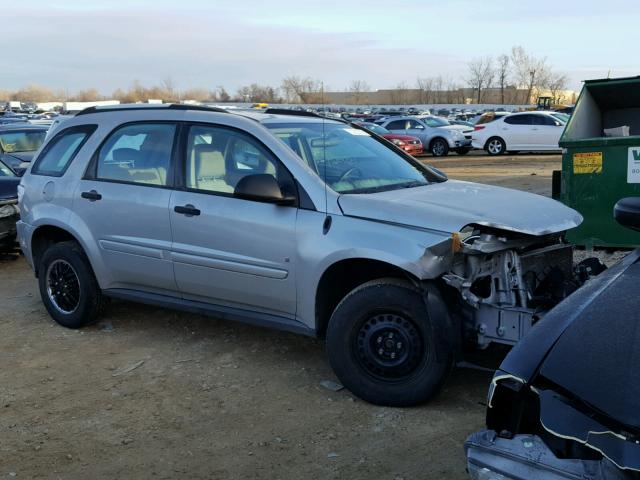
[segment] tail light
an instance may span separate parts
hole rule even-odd
[[[483,129],[486,127],[483,125],[476,125],[478,126],[474,126],[474,131],[478,131]]]

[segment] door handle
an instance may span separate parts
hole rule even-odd
[[[81,197],[87,199],[91,201],[94,201],[101,200],[102,196],[103,195],[99,194],[96,190],[89,190],[91,191],[83,192],[81,193]]]
[[[180,206],[175,206],[173,210],[177,213],[183,214],[187,216],[196,216],[200,215],[201,211],[190,204],[186,204],[188,205]]]

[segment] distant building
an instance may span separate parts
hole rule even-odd
[[[428,91],[419,89],[383,89],[374,91],[360,92],[347,91],[343,92],[324,92],[324,102],[328,104],[378,105],[445,104],[489,104],[530,105],[535,104],[539,95],[555,97],[555,103],[571,105],[575,104],[577,97],[577,92],[570,90],[566,90],[554,92],[534,88],[529,98],[527,98],[528,90],[509,86],[502,92],[500,88],[491,88],[482,90],[479,103],[476,89],[462,88],[451,90]]]

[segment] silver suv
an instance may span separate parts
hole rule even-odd
[[[447,120],[434,116],[415,117],[413,116],[405,116],[401,117],[390,117],[375,122],[393,133],[410,135],[420,139],[425,149],[431,152],[433,156],[447,156],[450,151],[454,151],[460,155],[466,155],[472,148],[471,141],[471,128],[467,134],[464,128],[450,124]]]
[[[19,242],[39,281],[42,299],[50,315],[63,326],[77,328],[96,321],[109,297],[192,311],[325,338],[329,359],[339,379],[353,392],[367,401],[387,405],[409,405],[422,402],[437,392],[465,346],[485,347],[492,342],[514,344],[552,306],[563,297],[572,273],[572,248],[562,242],[564,232],[582,222],[578,213],[548,198],[506,189],[450,180],[436,170],[419,163],[386,140],[356,126],[302,112],[231,113],[221,110],[175,105],[89,108],[55,128],[18,187],[22,219],[18,222]]]

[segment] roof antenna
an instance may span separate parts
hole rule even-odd
[[[324,82],[321,82],[321,101],[323,110],[322,119],[322,134],[323,156],[323,176],[325,199],[325,219],[323,223],[323,234],[326,235],[330,230],[332,222],[332,217],[328,213],[327,169],[326,152],[326,144],[325,123],[327,110],[324,93]]]

